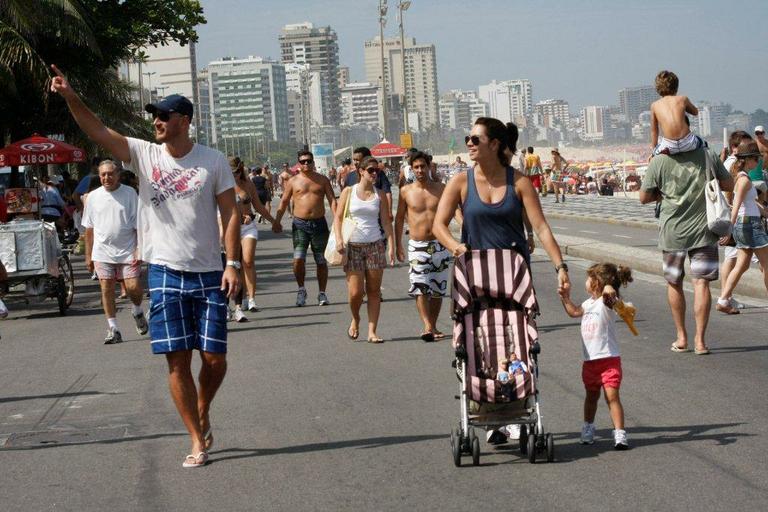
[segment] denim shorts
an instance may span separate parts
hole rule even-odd
[[[222,271],[204,272],[187,272],[174,270],[165,266],[150,264],[149,269],[150,311],[149,321],[152,352],[158,354],[196,349],[204,352],[227,353],[227,300],[221,288]]]
[[[756,249],[768,246],[768,236],[760,218],[755,216],[750,217],[739,217],[734,227],[733,235],[737,249]]]

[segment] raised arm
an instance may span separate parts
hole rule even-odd
[[[105,126],[101,121],[83,102],[73,89],[67,79],[53,63],[51,67],[56,75],[51,81],[51,92],[60,94],[64,99],[76,123],[91,140],[108,151],[116,158],[125,163],[130,163],[130,153],[127,140],[124,136]]]
[[[694,116],[698,116],[698,110],[696,106],[690,101],[688,97],[685,97],[685,112],[686,112]]]
[[[658,119],[656,116],[655,110],[652,105],[651,112],[650,126],[651,140],[650,142],[652,150],[654,150],[658,143],[659,132],[658,123]]]

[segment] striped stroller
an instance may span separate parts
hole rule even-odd
[[[471,454],[473,465],[479,465],[480,442],[475,428],[496,429],[509,425],[520,425],[520,451],[531,463],[535,463],[537,452],[545,452],[548,462],[554,459],[554,441],[551,433],[545,433],[542,422],[537,383],[539,344],[535,318],[538,314],[538,307],[528,265],[523,257],[514,250],[470,250],[455,260],[452,291],[453,345],[457,354],[454,363],[460,383],[458,399],[461,403],[461,422],[451,433],[451,447],[455,465],[460,467],[462,454]]]

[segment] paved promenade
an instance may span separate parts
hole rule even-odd
[[[550,263],[535,259],[533,270],[541,307],[541,397],[545,422],[556,438],[556,463],[529,465],[512,446],[495,449],[482,444],[481,467],[453,467],[447,434],[460,418],[449,342],[426,344],[416,339],[420,326],[412,300],[405,295],[407,274],[404,267],[386,270],[380,334],[389,341],[381,345],[349,342],[344,332],[348,322],[343,273],[331,270],[329,307],[315,307],[316,284],[309,279],[310,306],[294,308],[295,289],[290,268],[290,234],[274,235],[263,230],[257,256],[260,313],[250,314],[250,323],[230,325],[229,373],[211,412],[215,439],[210,466],[190,471],[180,468],[189,442],[167,392],[165,360],[149,353],[149,342],[130,331],[130,310],[124,302],[118,315],[127,342],[114,346],[102,345],[105,323],[98,302],[98,288],[78,265],[78,293],[69,317],[59,318],[51,301],[31,306],[10,302],[11,318],[0,323],[0,459],[0,501],[3,511],[382,510],[447,510],[531,508],[538,510],[693,510],[723,503],[736,510],[762,510],[768,488],[765,453],[768,448],[768,406],[763,391],[768,385],[765,303],[756,302],[739,317],[712,316],[709,342],[714,354],[705,357],[669,352],[674,333],[660,278],[641,274],[625,293],[638,307],[640,336],[633,339],[623,325],[618,326],[625,371],[622,393],[632,450],[613,452],[608,415],[602,402],[598,412],[598,442],[589,448],[578,444],[582,402],[579,324],[565,315],[554,291],[555,276]],[[583,301],[583,260],[569,258],[575,301]],[[447,303],[439,326],[448,332]]]

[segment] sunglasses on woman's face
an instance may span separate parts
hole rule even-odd
[[[379,171],[377,167],[369,167],[364,170],[370,174],[374,174]]]
[[[469,135],[465,136],[465,145],[469,145],[470,140],[474,146],[478,146],[480,144],[480,140],[479,136],[473,135]]]
[[[313,164],[313,159],[305,159],[303,160],[299,160],[299,164],[304,165],[309,165]]]

